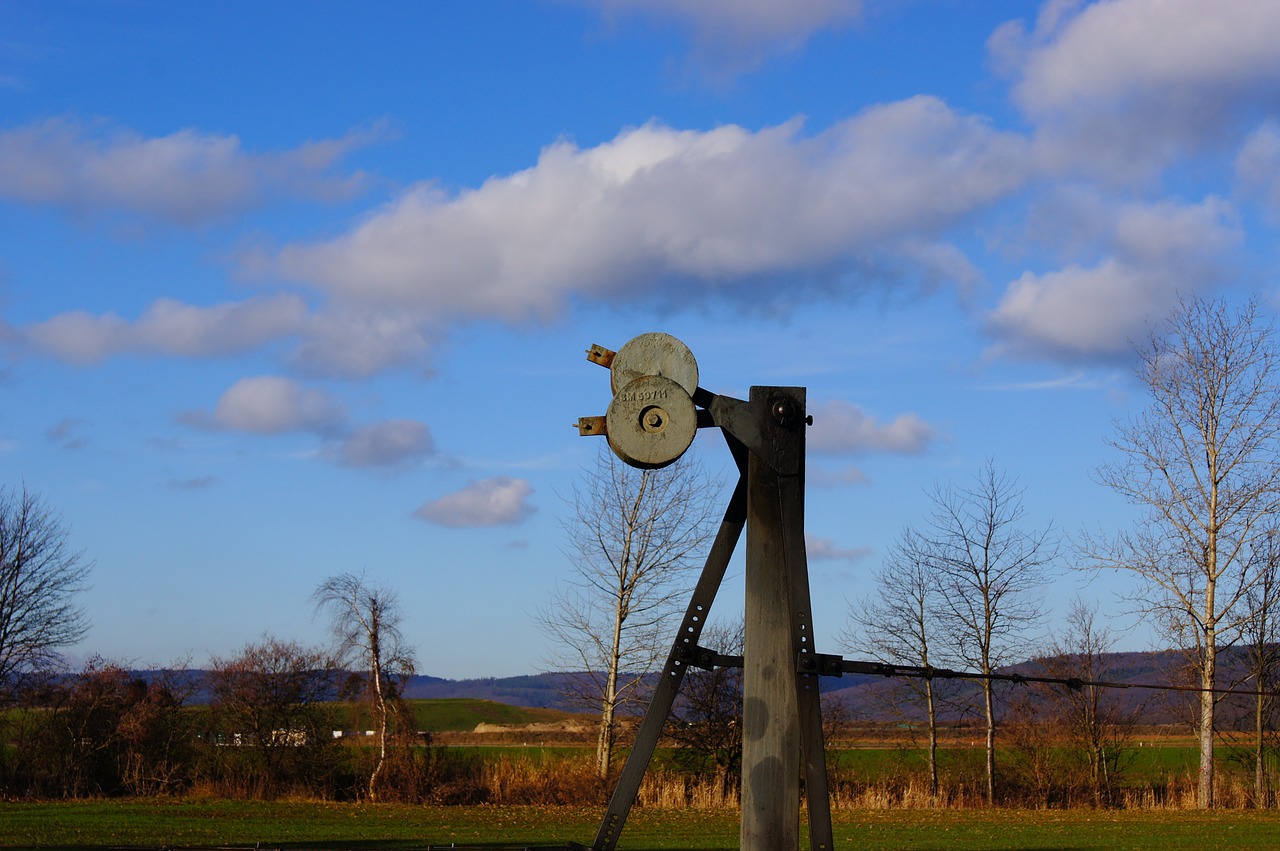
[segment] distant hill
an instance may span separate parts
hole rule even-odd
[[[563,695],[565,682],[575,675],[562,673],[545,673],[518,677],[453,680],[419,676],[409,680],[405,695],[411,698],[475,698],[518,706],[583,712],[588,710],[569,701]],[[823,694],[838,698],[850,719],[873,721],[900,720],[892,708],[891,690],[902,681],[873,675],[849,674],[842,677],[823,677],[820,684]],[[1175,682],[1186,657],[1175,651],[1111,653],[1105,656],[1100,679],[1127,684],[1165,684]],[[1122,706],[1140,708],[1147,723],[1169,723],[1185,719],[1186,693],[1169,694],[1143,689],[1119,690]],[[977,691],[977,685],[971,681],[951,680],[944,686],[955,700],[942,711],[951,718],[972,716],[972,710],[955,708],[970,701],[960,699]],[[1230,671],[1240,669],[1240,651],[1227,649],[1219,659],[1224,683],[1230,680]],[[1033,675],[1044,672],[1039,663],[1028,661],[1001,670],[1007,673]],[[1016,684],[1001,688],[1020,688]]]
[[[1195,684],[1190,678],[1187,653],[1174,650],[1141,652],[1122,652],[1102,654],[1100,669],[1094,674],[1095,680],[1123,686],[1110,691],[1121,709],[1137,713],[1143,724],[1166,724],[1189,723],[1194,715],[1190,708],[1199,696],[1194,692],[1151,689],[1139,687],[1144,685],[1189,686]],[[823,679],[822,692],[840,698],[850,717],[856,720],[901,720],[902,716],[895,707],[893,692],[902,680],[871,676],[847,676],[840,679]],[[976,717],[979,687],[975,680],[935,680],[945,698],[939,706],[940,715],[947,721]],[[1243,647],[1222,649],[1218,662],[1218,683],[1221,688],[1254,689],[1246,676],[1246,657]],[[1028,676],[1070,676],[1056,665],[1047,670],[1045,663],[1052,660],[1028,661],[998,669],[998,673]],[[1219,723],[1224,728],[1232,723],[1232,718],[1248,716],[1253,698],[1241,695],[1225,697],[1220,705]],[[998,691],[1007,697],[1020,689],[1032,689],[1031,685],[1005,682],[997,685]],[[1032,703],[1043,699],[1046,689],[1066,689],[1065,685],[1051,685],[1027,692]]]
[[[565,697],[567,683],[585,674],[542,673],[512,677],[453,680],[425,675],[414,676],[405,683],[405,696],[411,699],[470,699],[517,707],[573,712],[590,712]],[[821,678],[822,693],[838,698],[850,720],[879,721],[902,720],[895,710],[891,692],[902,681],[873,675],[847,675]],[[1123,684],[1158,684],[1185,683],[1178,672],[1184,668],[1186,657],[1177,651],[1106,653],[1100,679]],[[1145,723],[1171,723],[1186,720],[1190,694],[1130,688],[1117,691],[1123,706],[1140,710]],[[1220,654],[1220,681],[1224,687],[1242,679],[1243,651],[1231,647]],[[207,703],[208,695],[199,685],[205,672],[196,670],[179,672],[179,678],[193,686],[192,703]],[[972,681],[941,681],[954,697],[972,696],[977,687]],[[1007,667],[1002,672],[1032,675],[1044,672],[1039,663],[1030,661]],[[973,716],[973,710],[954,708],[970,701],[956,700],[942,710],[952,718]],[[1247,699],[1235,697],[1224,702],[1227,707],[1234,701],[1244,710]],[[138,671],[136,675],[149,679],[159,676],[159,672]],[[1006,690],[1025,686],[1005,685]]]
[[[523,707],[551,709],[565,711],[584,711],[583,707],[575,705],[564,696],[566,682],[575,675],[560,673],[544,673],[540,674],[501,678],[486,678],[450,680],[427,676],[414,676],[406,682],[404,696],[411,699],[472,698]]]

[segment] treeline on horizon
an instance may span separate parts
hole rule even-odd
[[[8,798],[70,798],[195,795],[263,799],[296,796],[325,800],[361,800],[376,748],[368,737],[335,731],[365,731],[375,722],[361,675],[325,663],[324,656],[294,643],[267,639],[212,669],[132,670],[95,658],[77,672],[28,681],[17,704],[3,715],[0,790]],[[1073,736],[1069,688],[1010,684],[1001,690],[1003,726],[1001,804],[1045,806],[1192,806],[1195,780],[1187,770],[1149,761],[1137,738],[1139,731],[1182,717],[1193,728],[1187,695],[1154,693],[1134,703],[1130,689],[1112,691],[1106,700],[1110,716],[1101,751]],[[837,806],[984,806],[980,748],[971,747],[978,694],[970,682],[954,681],[943,695],[953,736],[941,764],[941,782],[931,789],[919,758],[918,723],[899,680],[864,676],[827,680],[825,700],[833,803]],[[504,680],[450,681],[418,676],[395,683],[393,722],[378,800],[446,804],[602,804],[612,784],[595,777],[589,743],[575,750],[448,748],[418,729],[410,701],[418,686],[445,689],[469,682],[497,687]],[[687,698],[674,714],[665,747],[641,794],[641,804],[736,806],[741,764],[741,685],[735,671],[691,673]],[[1154,671],[1174,665],[1179,653],[1111,653],[1106,672],[1117,680],[1148,681]],[[1243,763],[1239,772],[1223,771],[1223,805],[1252,803]],[[843,750],[853,730],[878,727],[885,739],[870,763],[867,752]],[[513,678],[527,690],[537,683],[552,691],[564,674]],[[1029,661],[1011,669],[1029,676],[1054,665]],[[1235,700],[1239,722],[1249,719],[1247,701]]]
[[[422,674],[399,677],[397,688],[404,699],[478,699],[520,707],[552,709],[567,712],[594,714],[594,710],[576,697],[576,683],[587,675],[559,671],[510,676],[451,679]],[[1115,651],[1099,654],[1099,663],[1108,681],[1127,687],[1115,696],[1124,707],[1141,710],[1141,724],[1149,725],[1179,724],[1187,721],[1185,697],[1159,696],[1141,686],[1182,686],[1188,684],[1187,653],[1177,650]],[[887,689],[885,677],[867,674],[849,674],[841,677],[821,676],[820,690],[837,698],[849,720],[872,723],[901,721],[904,709],[892,706],[882,693]],[[214,696],[208,685],[209,668],[167,668],[126,668],[129,676],[146,681],[180,682],[187,706],[200,706],[212,703]],[[1220,664],[1229,683],[1248,679],[1246,649],[1229,647],[1220,652]],[[998,673],[1033,675],[1045,673],[1045,659],[1022,662],[997,669]],[[943,718],[953,721],[965,721],[968,711],[962,702],[944,708]],[[361,675],[342,670],[335,675],[339,682]],[[75,674],[48,675],[50,681],[72,680]],[[628,715],[642,714],[644,705],[628,707]],[[652,686],[657,673],[641,678]],[[967,687],[960,682],[955,687],[962,691]],[[333,700],[341,699],[335,687]]]

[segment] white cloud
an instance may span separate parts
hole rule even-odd
[[[411,466],[435,453],[435,444],[428,425],[416,420],[392,419],[351,428],[346,409],[333,395],[319,388],[307,387],[292,379],[279,376],[259,376],[239,380],[223,393],[211,412],[201,410],[186,412],[178,417],[179,422],[199,428],[241,432],[265,436],[293,433],[310,433],[324,439],[316,455],[339,465],[356,468],[402,468]]]
[[[527,480],[508,477],[495,477],[472,483],[462,490],[425,503],[414,514],[422,520],[447,527],[479,527],[513,525],[522,521],[535,511],[528,501],[534,489]]]
[[[308,388],[291,379],[278,376],[258,376],[239,380],[221,396],[212,413],[196,412],[183,415],[182,421],[197,426],[266,435],[301,431],[322,434],[339,433],[346,424],[347,416],[344,407],[328,393],[316,388]]]
[[[806,532],[805,543],[807,556],[812,560],[856,560],[868,557],[872,552],[871,547],[842,548],[829,539],[816,537]]]
[[[494,318],[513,322],[556,314],[570,298],[686,300],[720,296],[757,306],[761,301],[792,302],[808,290],[839,285],[861,288],[871,286],[857,273],[884,261],[933,278],[941,268],[972,274],[948,251],[928,247],[943,231],[1019,189],[1027,175],[1025,139],[996,132],[981,119],[957,113],[935,98],[921,97],[870,109],[814,137],[803,137],[798,122],[753,132],[732,125],[704,132],[675,130],[654,124],[624,132],[611,141],[585,151],[565,141],[544,149],[536,166],[451,197],[432,185],[419,185],[339,238],[322,244],[285,246],[275,259],[276,272],[348,299],[431,312],[443,318]]]
[[[1111,259],[1090,268],[1073,266],[1042,274],[1026,273],[1012,283],[989,320],[988,330],[1005,341],[1000,351],[1033,356],[1048,355],[1065,359],[1121,357],[1129,351],[1130,343],[1154,308],[1176,298],[1177,289],[1159,272]]]
[[[352,467],[397,467],[409,465],[433,454],[436,448],[427,424],[413,420],[401,419],[381,422],[359,427],[328,449],[327,454],[340,464]]]
[[[431,328],[426,320],[406,311],[368,311],[353,305],[319,312],[311,317],[297,346],[289,357],[289,364],[305,373],[356,378],[368,377],[389,368],[405,367],[424,374],[430,372],[429,357],[438,340],[438,331]]]
[[[94,363],[111,356],[126,354],[192,357],[211,357],[238,353],[254,349],[279,337],[298,333],[305,325],[307,308],[297,296],[279,295],[204,307],[190,305],[167,298],[155,301],[137,321],[130,322],[111,313],[95,316],[79,310],[65,313],[25,328],[25,336],[40,349],[62,360],[80,364]]]
[[[1046,154],[1063,163],[1110,170],[1116,175],[1135,168],[1138,175],[1169,163],[1180,145],[1196,145],[1219,137],[1241,119],[1274,108],[1280,79],[1280,4],[1255,0],[1118,0],[1085,4],[1071,0],[1047,2],[1031,31],[1021,21],[1004,25],[988,42],[995,64],[1018,77],[1013,97],[1045,132]]]
[[[192,305],[166,298],[157,300],[135,321],[110,313],[96,315],[74,310],[20,329],[0,324],[0,343],[26,341],[38,351],[72,364],[85,365],[122,355],[215,358],[250,352],[288,339],[293,347],[284,357],[290,367],[309,375],[364,378],[392,368],[409,368],[423,375],[431,373],[430,357],[442,332],[416,311],[369,310],[349,303],[312,312],[301,298],[291,293],[207,306]]]
[[[1280,53],[1275,35],[1280,31],[1280,4],[1255,0],[1113,0],[1086,5],[1076,14],[1064,14],[1063,3],[1045,4],[1049,15],[1041,19],[1034,45],[1027,54],[1015,96],[1031,111],[1120,103],[1131,98],[1150,97],[1171,89],[1198,95],[1255,92],[1267,80],[1280,76]]]
[[[349,198],[363,183],[358,176],[336,177],[328,173],[345,152],[379,137],[382,130],[354,133],[342,139],[307,143],[291,151],[256,154],[246,152],[238,138],[185,129],[165,136],[149,138],[101,122],[89,123],[57,118],[0,132],[0,197],[30,204],[57,206],[79,213],[123,212],[183,225],[195,225],[262,204],[277,196],[329,199]]]
[[[643,15],[658,20],[671,21],[692,31],[699,57],[729,72],[754,68],[769,55],[799,48],[807,39],[820,30],[847,26],[861,17],[863,0],[696,0],[577,0],[584,5],[600,8],[607,20],[613,21],[624,15]]]
[[[1046,273],[1026,272],[1009,286],[997,307],[987,317],[987,331],[1001,341],[996,353],[1069,360],[1112,359],[1129,355],[1133,341],[1142,335],[1150,317],[1164,315],[1181,296],[1221,285],[1231,275],[1231,254],[1242,238],[1232,210],[1224,202],[1212,198],[1194,205],[1172,203],[1128,204],[1109,210],[1091,205],[1092,213],[1111,217],[1105,222],[1095,222],[1101,259],[1091,265],[1072,264]]]
[[[937,439],[937,431],[914,414],[904,414],[887,423],[880,423],[857,406],[841,401],[835,401],[809,408],[815,420],[806,438],[808,448],[816,453],[829,454],[880,452],[915,454],[922,452]]]
[[[1248,136],[1236,159],[1235,166],[1237,176],[1247,193],[1260,196],[1273,215],[1280,215],[1280,125],[1275,121],[1268,121]]]

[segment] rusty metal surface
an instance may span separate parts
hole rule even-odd
[[[578,429],[580,436],[602,436],[607,434],[607,422],[606,417],[600,416],[589,416],[587,417],[580,417],[578,421],[575,425]]]
[[[606,368],[611,368],[616,352],[594,343],[587,351],[587,360],[597,364]]]
[[[669,379],[684,388],[685,393],[691,396],[697,388],[699,375],[696,360],[688,347],[674,336],[659,332],[640,334],[626,343],[613,357],[611,365],[611,379],[612,389],[615,393],[640,376],[661,376]]]
[[[676,381],[659,375],[642,375],[631,381],[616,393],[606,412],[606,429],[610,447],[626,464],[643,469],[661,468],[675,462],[691,445],[698,429],[698,414],[690,396]]]

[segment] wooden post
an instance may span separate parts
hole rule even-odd
[[[806,566],[788,564],[788,538],[804,531],[787,529],[785,518],[803,517],[803,510],[784,510],[784,496],[802,499],[803,468],[804,388],[752,387],[750,399],[752,409],[758,412],[765,453],[753,452],[749,460],[745,614],[743,767],[740,847],[746,851],[798,851],[801,741],[800,714],[797,699],[797,648],[793,630],[792,570]]]
[[[832,851],[832,833],[818,685],[823,663],[814,646],[804,533],[805,427],[812,421],[806,416],[804,387],[751,387],[749,403],[696,390],[692,398],[711,423],[723,429],[742,475],[663,673],[592,849],[610,851],[616,844],[688,665],[708,652],[696,643],[740,531],[745,523],[747,540],[746,571],[742,788],[741,848],[750,851],[799,851],[800,794],[802,763],[809,806],[810,845],[813,851]],[[593,422],[579,421],[580,433],[600,433]],[[631,464],[639,455],[622,455]]]

